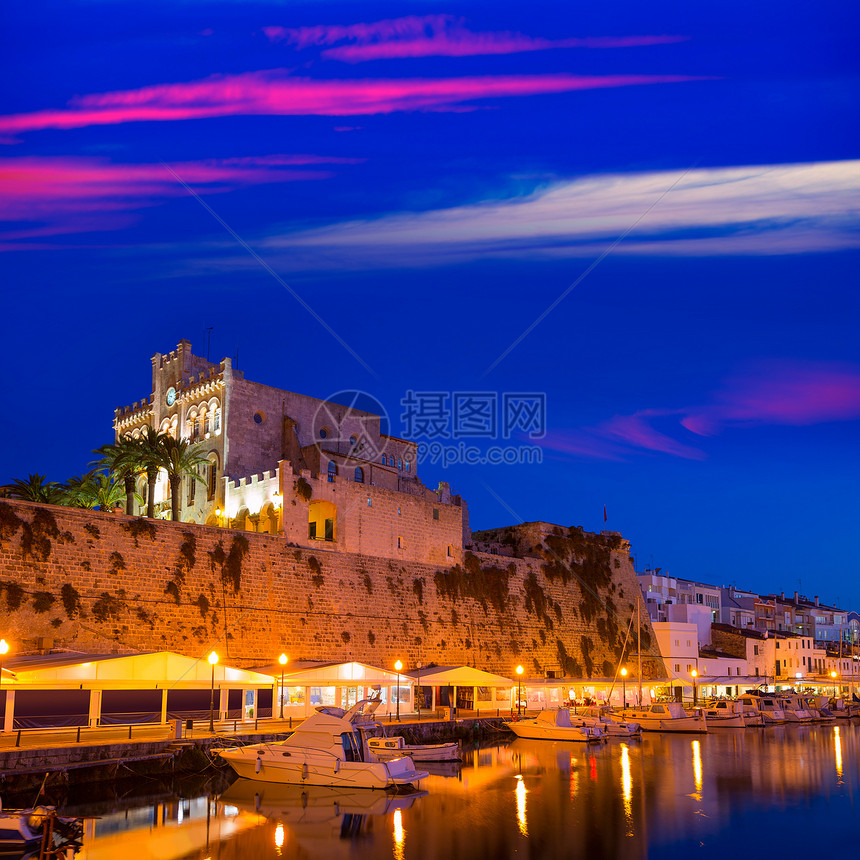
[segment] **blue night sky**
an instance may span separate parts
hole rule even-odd
[[[367,392],[386,406],[393,434],[405,433],[400,404],[407,392],[546,393],[546,435],[541,440],[468,438],[476,447],[541,445],[540,465],[419,464],[426,484],[446,480],[469,501],[473,529],[538,519],[620,531],[632,541],[638,569],[654,564],[674,575],[759,590],[794,591],[860,609],[857,551],[860,400],[858,45],[860,10],[849,2],[464,3],[146,2],[9,3],[0,48],[6,85],[0,115],[0,258],[3,267],[5,383],[0,390],[0,484],[35,471],[60,481],[85,470],[93,448],[112,439],[112,410],[150,394],[150,356],[188,338],[201,355],[210,326],[212,360],[237,354],[247,378],[321,398],[348,388]],[[453,417],[436,444],[457,446]]]

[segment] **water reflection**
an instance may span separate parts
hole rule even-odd
[[[843,776],[842,769],[842,751],[840,731],[839,726],[834,726],[834,741],[836,768],[838,781],[841,785]]]
[[[516,786],[517,816],[519,825],[519,829],[523,836],[528,836],[528,831],[526,815],[526,788],[521,776],[518,774]]]
[[[325,858],[359,860],[418,860],[533,857],[545,860],[578,857],[600,860],[657,857],[714,856],[768,838],[768,852],[814,855],[822,849],[821,822],[826,819],[830,844],[841,844],[855,837],[854,797],[860,788],[860,725],[795,725],[700,736],[646,734],[640,741],[611,742],[597,747],[523,740],[466,752],[462,768],[435,773],[422,782],[422,792],[411,796],[274,785],[240,779],[218,796],[143,800],[112,813],[99,806],[88,826],[84,860],[130,857],[169,860],[220,860]],[[74,812],[86,815],[86,806],[77,802]]]
[[[702,800],[702,771],[701,750],[700,741],[696,739],[692,741],[693,765],[693,770],[695,786],[695,792],[692,796],[697,800]]]
[[[633,824],[632,795],[632,778],[630,769],[629,750],[627,743],[621,743],[622,790],[624,805],[624,810],[627,827],[626,835],[630,836],[634,835]]]

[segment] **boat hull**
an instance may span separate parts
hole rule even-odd
[[[532,721],[519,721],[517,722],[507,722],[503,724],[519,737],[528,739],[557,741],[580,742],[594,742],[604,740],[607,736],[603,733],[589,727],[569,727],[535,725]]]
[[[417,771],[410,758],[401,757],[388,762],[354,762],[302,756],[292,753],[287,755],[269,752],[261,756],[248,753],[244,747],[217,751],[218,755],[229,764],[239,776],[260,781],[287,784],[382,790],[395,790],[416,784],[429,774],[425,771]]]
[[[371,753],[381,761],[388,761],[398,757],[407,756],[414,761],[431,762],[460,761],[462,757],[460,748],[458,743],[452,743],[420,745],[410,745],[401,743],[401,738],[390,738],[368,739],[368,746]]]

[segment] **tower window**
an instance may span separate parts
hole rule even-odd
[[[333,461],[329,461],[328,466],[327,472],[328,482],[334,482],[334,479],[338,472],[337,464]]]
[[[319,437],[322,439],[326,439],[328,435],[328,433],[327,428],[324,427],[319,430]]]
[[[364,473],[362,467],[355,467],[354,478],[355,482],[362,483],[364,482]]]

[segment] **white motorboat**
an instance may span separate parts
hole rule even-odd
[[[815,721],[816,717],[806,709],[805,704],[801,701],[799,696],[793,694],[791,695],[783,695],[778,699],[785,716],[786,722],[810,723]]]
[[[581,708],[576,708],[571,717],[572,723],[580,721],[586,725],[603,727],[609,737],[633,737],[641,734],[641,727],[639,723],[631,721],[613,720],[610,714],[610,709],[605,706],[590,706]]]
[[[524,719],[504,723],[505,726],[515,733],[518,737],[532,739],[562,741],[589,742],[605,740],[607,736],[605,729],[596,726],[578,725],[572,725],[570,712],[566,709],[559,709],[555,710],[547,709],[540,712],[536,718]]]
[[[387,737],[373,737],[367,738],[368,749],[379,761],[387,761],[393,758],[408,756],[414,761],[428,762],[457,761],[461,760],[462,756],[459,744],[454,742],[422,745],[412,744],[406,744],[403,736],[391,736]]]
[[[41,806],[33,808],[3,810],[0,802],[0,855],[14,854],[18,856],[23,852],[40,847],[46,828],[49,834],[49,849],[53,850],[72,843],[82,835],[82,828],[78,819],[57,816],[54,807]]]
[[[703,708],[708,724],[709,729],[718,728],[743,728],[751,724],[746,721],[742,707],[738,702],[727,700],[716,700],[706,704]],[[759,725],[763,725],[759,718]]]
[[[19,852],[39,845],[43,837],[43,818],[37,810],[16,810],[0,811],[0,853]]]
[[[318,707],[316,713],[309,717],[284,741],[260,743],[214,751],[242,777],[268,782],[289,784],[389,790],[412,787],[429,774],[425,771],[417,771],[411,758],[403,756],[380,762],[369,752],[362,724],[370,708],[377,700],[362,700],[347,712],[337,707]]]
[[[675,702],[656,702],[647,707],[637,707],[612,711],[612,719],[618,721],[634,721],[639,723],[644,731],[706,733],[708,729],[706,716],[701,708],[696,708],[692,714],[688,714],[681,703]]]
[[[738,698],[744,712],[745,718],[750,719],[752,714],[758,714],[762,719],[765,725],[781,724],[786,722],[786,716],[778,700],[774,696],[760,693],[749,693]]]

